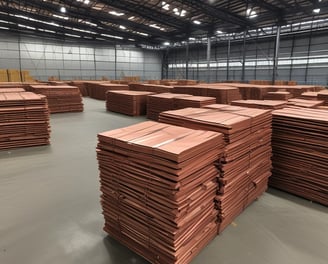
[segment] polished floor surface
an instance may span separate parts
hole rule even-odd
[[[51,116],[51,146],[27,148],[0,152],[0,264],[7,264],[114,264],[138,264],[147,262],[109,237],[102,231],[103,219],[99,202],[99,187],[96,154],[97,133],[143,121],[141,117],[131,117],[105,112],[105,102],[84,98],[85,113],[76,113],[56,114]],[[241,215],[218,237],[213,241],[194,259],[193,264],[294,264],[328,264],[328,208],[270,188],[259,200],[254,203]]]

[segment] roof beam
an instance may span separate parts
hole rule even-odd
[[[130,29],[136,31],[140,31],[152,35],[152,38],[160,37],[163,38],[167,38],[171,36],[166,32],[161,31],[153,29],[151,27],[131,21],[127,20],[128,19],[115,18],[108,14],[105,15],[102,11],[95,11],[91,9],[84,9],[81,13],[77,8],[82,8],[74,2],[69,4],[74,8],[70,8],[65,15],[78,19],[90,20],[92,22],[99,23],[100,20],[110,22],[117,25],[122,25]],[[59,13],[58,9],[58,5],[51,2],[42,2],[42,7],[49,12]],[[34,7],[32,8],[40,9],[40,1],[33,0],[25,1],[17,1],[23,3],[27,6]],[[131,33],[135,38],[139,36],[138,34]],[[104,26],[109,27],[108,25],[101,24]]]
[[[97,2],[99,2],[103,3],[127,12],[133,13],[145,18],[170,27],[177,28],[181,28],[179,29],[186,27],[186,24],[190,24],[185,22],[173,16],[165,14],[148,7],[142,5],[132,4],[131,3],[124,0],[116,1],[118,0],[101,0]]]
[[[246,18],[233,13],[228,10],[224,8],[220,8],[210,5],[203,1],[195,0],[183,1],[185,0],[176,0],[176,1],[187,5],[192,8],[195,8],[201,11],[206,14],[224,21],[237,25],[241,27],[254,26],[252,22],[251,22]]]
[[[72,27],[84,30],[92,31],[98,34],[90,34],[94,37],[97,36],[104,37],[100,34],[115,35],[120,36],[127,39],[131,38],[142,43],[160,44],[159,42],[145,37],[140,36],[136,34],[131,34],[127,32],[122,32],[108,27],[106,28],[94,27],[75,22],[74,22],[53,17],[51,20],[52,21],[60,25],[61,27],[54,26],[26,19],[13,16],[6,15],[2,15],[3,20],[14,21],[19,21],[20,24],[26,24],[34,22],[33,27],[52,30],[56,31],[60,31],[61,28],[66,27]],[[0,6],[0,11],[12,14],[24,16],[47,22],[49,22],[49,17],[46,16],[19,10],[14,8],[8,7]],[[88,35],[88,33],[86,32],[75,31],[71,31],[72,34]]]

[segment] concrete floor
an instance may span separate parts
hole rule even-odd
[[[96,135],[100,132],[136,123],[144,120],[144,118],[135,118],[105,112],[105,102],[84,98],[85,112],[51,115],[51,146],[27,148],[0,152],[0,264],[59,264],[100,264],[125,263],[138,264],[147,262],[109,237],[102,231],[103,219],[99,202],[99,191],[98,172],[95,149],[97,140]],[[267,264],[303,263],[328,264],[328,208],[276,190],[271,189],[254,203],[196,257],[192,263],[211,264]]]

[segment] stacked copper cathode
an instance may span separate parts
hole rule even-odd
[[[21,147],[45,145],[49,144],[50,133],[49,114],[46,96],[36,94],[29,92],[0,92],[0,150]],[[9,88],[14,90],[16,88]]]
[[[270,179],[270,185],[283,190],[320,203],[324,205],[328,206],[328,190],[327,177],[328,165],[327,161],[328,157],[328,116],[326,110],[298,108],[286,108],[273,111],[273,135],[272,139],[273,153],[273,173]]]
[[[83,112],[83,104],[81,95],[80,91],[77,87],[66,85],[51,86],[49,85],[41,85],[31,85],[29,88],[30,91],[39,94],[45,95],[47,98],[50,113],[74,112]]]
[[[136,116],[145,115],[147,111],[147,96],[152,95],[152,92],[138,91],[124,91],[117,90],[119,91],[106,91],[106,107],[107,111],[110,111],[124,114],[132,116]]]
[[[218,170],[214,164],[219,160],[223,151],[224,143],[222,134],[210,131],[194,130],[151,121],[149,121],[130,126],[98,134],[97,156],[99,163],[100,177],[102,197],[101,201],[105,220],[104,230],[111,236],[151,262],[156,263],[188,263],[217,235],[217,214],[214,202],[217,191],[217,180]]]
[[[246,207],[266,190],[269,176],[271,175],[271,114],[270,110],[254,109],[225,105],[216,104],[206,107],[211,109],[207,109],[187,108],[179,110],[163,112],[160,115],[159,121],[174,125],[182,126],[194,129],[199,129],[219,132],[224,134],[225,144],[225,148],[224,155],[221,160],[217,165],[220,170],[218,181],[216,203],[218,211],[218,232],[220,232],[232,222]]]

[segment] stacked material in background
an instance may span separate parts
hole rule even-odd
[[[8,82],[8,76],[7,69],[0,69],[0,82]]]
[[[160,114],[159,121],[169,124],[183,126],[194,129],[209,130],[224,133],[225,147],[224,155],[218,165],[220,170],[218,189],[218,194],[216,198],[218,211],[218,232],[220,232],[234,220],[248,205],[262,194],[266,190],[269,176],[271,175],[271,111],[267,110],[247,108],[227,105],[212,105],[212,109],[207,109],[187,108],[179,110],[163,112]]]
[[[229,87],[234,87],[238,88],[241,95],[241,99],[245,100],[250,99],[259,100],[263,100],[265,95],[270,91],[270,86],[260,85],[253,84],[239,83],[220,83],[220,85],[231,86]],[[234,99],[237,100],[239,99]]]
[[[60,86],[38,85],[31,85],[29,90],[35,93],[44,95],[47,97],[49,109],[50,113],[73,112],[83,112],[83,107],[82,98],[80,92],[78,88],[73,86]]]
[[[319,92],[318,93],[318,100],[322,100],[324,101],[324,105],[327,106],[328,106],[328,90],[326,89],[327,90],[323,90]]]
[[[45,145],[49,144],[50,133],[49,114],[46,97],[42,95],[38,95],[30,92],[13,92],[9,93],[0,93],[0,150],[21,147]]]
[[[238,106],[253,108],[264,109],[270,110],[274,110],[281,109],[287,106],[287,102],[286,101],[270,100],[236,100],[238,101],[233,101],[232,100],[231,105]]]
[[[269,91],[270,92],[284,91],[288,92],[292,95],[293,99],[295,97],[300,97],[302,93],[307,92],[315,91],[319,91],[324,89],[325,88],[321,86],[311,85],[298,85],[294,86],[286,85],[260,85],[240,83],[220,83],[220,85],[230,86],[238,88],[242,96],[242,99],[246,100],[249,99],[259,100],[263,100]]]
[[[320,203],[328,206],[328,180],[327,176],[328,166],[328,118],[327,111],[323,110],[299,108],[300,109],[286,108],[279,110],[273,111],[273,135],[272,139],[273,153],[273,175],[270,179],[270,185],[272,186]]]
[[[212,96],[216,98],[216,103],[221,104],[230,104],[232,101],[241,99],[241,95],[238,88],[234,87],[224,86],[220,86],[216,87],[215,85],[209,85],[207,89],[207,96]]]
[[[30,85],[25,83],[19,82],[1,82],[0,84],[0,88],[22,88],[27,89],[29,86]]]
[[[308,100],[293,98],[288,100],[287,105],[289,107],[296,107],[311,108],[315,108],[324,104],[324,101],[312,100]]]
[[[129,88],[130,90],[139,91],[146,91],[156,93],[165,93],[172,92],[173,87],[169,86],[152,84],[143,84],[135,83],[131,83],[129,84]]]
[[[312,100],[318,100],[318,92],[305,92],[303,93],[302,93],[300,97],[297,99]]]
[[[218,84],[200,84],[196,85],[190,85],[178,86],[174,86],[173,91],[174,93],[178,93],[189,94],[196,96],[204,96],[215,97],[216,99],[216,103],[224,104],[228,104],[232,101],[241,99],[241,96],[239,92],[238,88],[233,87],[229,86],[222,86]]]
[[[47,84],[53,86],[65,86],[69,85],[67,82],[63,81],[48,81]]]
[[[185,97],[177,97],[173,98],[174,102],[174,109],[180,109],[189,107],[200,108],[210,104],[214,104],[216,103],[216,99],[215,97],[195,96],[189,96]]]
[[[85,97],[89,95],[88,92],[85,81],[81,80],[76,80],[69,82],[69,85],[78,87],[82,96]]]
[[[160,113],[164,111],[173,110],[175,109],[174,100],[174,98],[185,97],[191,96],[193,95],[183,94],[163,93],[159,94],[157,94],[148,96],[147,101],[147,118],[157,121]]]
[[[264,97],[265,100],[275,100],[286,101],[291,98],[293,97],[291,93],[290,92],[282,91],[277,91],[275,92],[268,92]]]
[[[9,69],[7,70],[8,76],[8,81],[11,82],[20,82],[22,81],[21,76],[21,72],[19,70],[15,69]]]
[[[105,222],[104,230],[112,237],[153,263],[175,263],[184,264],[189,262],[216,236],[217,228],[214,202],[217,184],[216,180],[218,172],[214,164],[220,157],[223,147],[223,139],[222,134],[209,131],[194,130],[148,121],[131,126],[98,134],[97,158],[99,162],[100,178],[102,196],[101,201]]]
[[[21,92],[25,92],[25,89],[21,88],[0,88],[0,93],[7,93],[16,92],[14,93]]]
[[[31,76],[29,71],[27,70],[22,70],[21,72],[22,82],[35,82],[34,78]]]
[[[135,116],[145,115],[147,111],[147,96],[154,94],[150,92],[136,91],[108,91],[106,94],[107,98],[106,101],[106,105],[107,111],[117,112],[128,115]]]
[[[90,98],[92,98],[100,100],[106,100],[106,93],[107,91],[122,90],[129,90],[129,89],[128,85],[123,84],[119,84],[92,82],[88,82],[87,84],[88,94]]]

